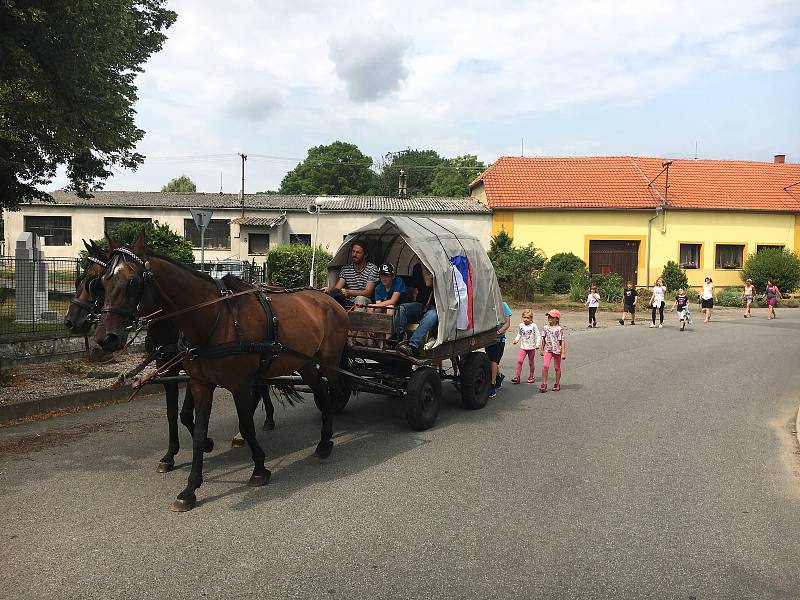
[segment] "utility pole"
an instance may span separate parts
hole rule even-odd
[[[241,215],[244,219],[245,209],[245,199],[244,195],[245,191],[245,162],[247,159],[247,155],[242,153],[238,154],[241,158],[241,189],[240,193],[241,209]]]

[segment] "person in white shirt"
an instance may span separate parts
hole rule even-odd
[[[658,327],[663,329],[664,315],[665,299],[667,288],[662,278],[659,278],[652,289],[650,301],[652,320],[651,328],[656,328],[656,310],[659,314],[659,322]]]
[[[707,276],[704,281],[703,288],[701,295],[701,305],[704,315],[704,322],[706,323],[710,321],[714,302],[714,289],[713,280]]]
[[[601,298],[597,290],[597,286],[592,285],[586,301],[584,303],[588,308],[589,328],[597,327],[596,313],[598,309]]]
[[[535,353],[541,342],[541,334],[538,327],[533,321],[533,312],[529,309],[525,309],[522,313],[522,321],[518,326],[518,331],[516,336],[512,343],[515,345],[520,344],[516,369],[516,373],[512,381],[513,384],[519,384],[524,361],[527,356],[530,370],[527,383],[534,383]]]

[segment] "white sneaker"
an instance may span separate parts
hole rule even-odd
[[[654,325],[656,324],[652,324],[648,327],[653,328],[657,327]]]
[[[658,327],[659,328],[663,328],[663,324],[659,324]]]

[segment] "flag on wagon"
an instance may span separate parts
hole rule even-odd
[[[473,329],[473,282],[471,265],[467,257],[462,255],[450,257],[454,292],[458,303],[457,307],[458,311],[456,326],[459,330]]]

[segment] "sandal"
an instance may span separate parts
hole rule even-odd
[[[519,377],[515,377],[511,379],[511,383],[514,384],[518,384],[520,383],[520,379]]]
[[[539,386],[539,390],[541,393],[545,393],[547,392],[547,388],[545,384],[543,384]]]

